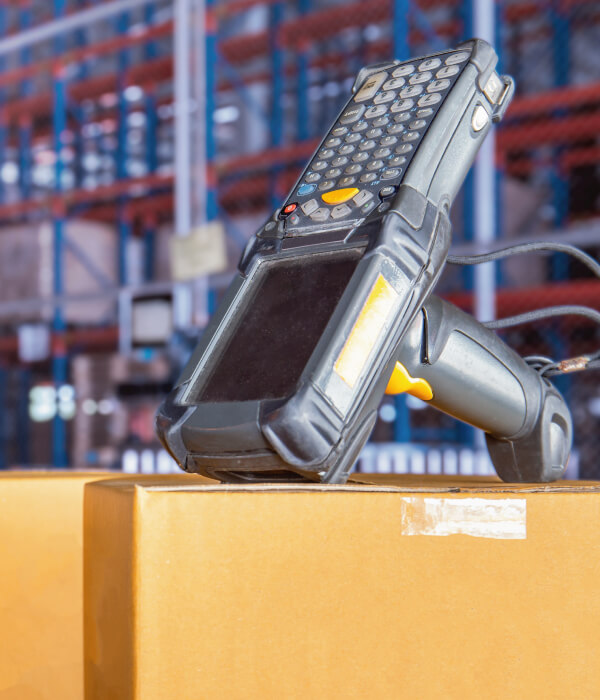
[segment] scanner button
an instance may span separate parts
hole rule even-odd
[[[332,136],[338,136],[336,137],[342,136],[346,134],[348,130],[348,128],[344,126],[334,128],[331,132]]]
[[[352,131],[355,132],[359,132],[363,131],[369,126],[367,122],[363,120],[359,122],[352,127]]]
[[[384,158],[390,155],[391,151],[388,147],[383,147],[378,149],[373,152],[373,156],[376,158]]]
[[[341,115],[340,120],[340,124],[343,125],[354,123],[356,121],[361,117],[365,110],[365,105],[354,105],[349,108]]]
[[[331,212],[332,219],[337,219],[342,218],[346,216],[351,212],[351,208],[346,204],[342,204],[333,208]]]
[[[301,206],[302,211],[307,215],[311,214],[318,209],[318,204],[317,200],[313,198],[313,199],[309,200],[302,205]]]
[[[378,170],[382,168],[384,164],[383,160],[379,159],[371,161],[367,166],[367,170],[373,171]]]
[[[289,203],[282,211],[282,215],[286,216],[294,212],[297,207],[297,203]]]
[[[403,89],[400,93],[400,97],[404,99],[407,98],[411,98],[419,95],[422,93],[423,89],[421,85],[416,85],[412,86],[409,86]]]
[[[420,133],[416,131],[412,131],[412,132],[407,133],[402,136],[402,141],[407,142],[413,141],[417,140],[420,136]]]
[[[363,138],[360,134],[361,133],[351,133],[346,136],[345,141],[350,144],[355,143]]]
[[[468,59],[470,54],[467,52],[460,52],[450,55],[445,61],[445,65],[454,65],[463,62]]]
[[[334,188],[335,182],[332,180],[326,180],[319,185],[319,190],[322,191],[330,190],[333,186]]]
[[[402,112],[410,109],[414,105],[414,101],[410,99],[403,99],[396,102],[391,106],[390,111],[394,113],[397,112]]]
[[[434,69],[440,66],[441,62],[440,58],[431,58],[423,61],[418,67],[418,71],[429,71]]]
[[[380,198],[383,199],[387,198],[393,195],[396,191],[396,187],[392,186],[391,184],[380,189],[379,194]]]
[[[398,134],[403,132],[405,128],[402,124],[394,124],[389,127],[388,126],[387,133],[390,134]]]
[[[316,185],[310,184],[303,184],[298,188],[297,192],[297,196],[305,196],[310,194],[316,189]]]
[[[451,65],[449,66],[445,66],[440,69],[436,74],[436,78],[448,78],[454,75],[460,71],[459,67],[455,65]]]
[[[383,86],[383,90],[395,90],[401,87],[405,84],[405,79],[401,77],[393,78],[385,83]]]
[[[371,140],[363,141],[360,145],[358,150],[365,151],[375,148],[376,144],[375,140],[369,139]]]
[[[403,141],[415,141],[422,135],[417,131],[411,131],[407,134],[405,134],[402,138]]]
[[[368,190],[362,190],[355,195],[353,199],[354,203],[358,206],[362,205],[373,197],[373,193]]]
[[[314,183],[320,180],[322,176],[318,173],[313,172],[306,175],[305,179],[306,183]]]
[[[384,91],[375,96],[373,102],[378,105],[386,103],[393,100],[396,96],[394,91]]]
[[[346,165],[347,162],[348,164],[348,158],[345,156],[337,156],[331,161],[331,165],[337,168],[341,166]]]
[[[431,83],[427,88],[427,93],[433,93],[438,92],[446,89],[450,85],[450,81],[447,79],[442,79],[440,80],[436,80]]]
[[[411,376],[406,368],[399,362],[397,362],[388,383],[385,393],[389,395],[394,395],[402,393],[407,393],[420,399],[426,401],[433,399],[434,394],[431,386],[425,379]]]
[[[418,100],[418,107],[426,107],[434,105],[441,101],[441,95],[436,93],[425,95]]]
[[[395,69],[392,74],[394,78],[408,75],[414,72],[415,68],[411,63],[406,65],[402,65]]]
[[[492,104],[497,104],[504,91],[504,83],[500,79],[496,72],[493,72],[490,76],[483,90],[484,93],[488,99]]]
[[[432,73],[428,71],[420,73],[418,73],[412,76],[409,80],[409,85],[416,85],[424,83],[429,81],[432,77]]]
[[[378,104],[368,109],[365,114],[365,119],[370,119],[381,116],[386,113],[387,109],[387,105],[383,104]]]
[[[321,195],[322,200],[328,204],[341,204],[346,202],[356,195],[359,192],[358,188],[344,188],[342,189],[334,190]]]
[[[322,222],[328,219],[330,215],[330,210],[324,207],[320,207],[313,212],[310,216],[311,220],[318,222]]]
[[[354,100],[356,102],[363,102],[373,98],[383,83],[388,78],[388,74],[385,72],[380,72],[368,77],[356,94]]]
[[[297,213],[293,213],[289,218],[288,221],[290,224],[295,225],[299,223],[300,222],[300,218]]]
[[[473,112],[471,124],[473,131],[478,132],[482,130],[489,122],[489,116],[485,108],[479,103],[475,108]]]
[[[372,123],[374,127],[381,127],[386,125],[389,121],[389,119],[387,115],[385,115],[374,119]]]

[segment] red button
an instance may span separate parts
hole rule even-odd
[[[283,214],[288,215],[292,213],[297,207],[297,203],[292,203],[288,205],[283,209]]]

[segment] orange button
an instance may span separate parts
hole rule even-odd
[[[343,189],[333,190],[322,194],[322,200],[328,204],[340,204],[349,200],[361,191],[357,188],[345,188]]]

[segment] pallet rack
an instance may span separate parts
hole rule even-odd
[[[19,197],[9,201],[6,187],[0,181],[0,223],[48,218],[53,221],[55,257],[52,379],[57,386],[68,380],[68,356],[75,351],[117,347],[117,327],[68,329],[62,313],[64,230],[66,218],[77,216],[117,223],[119,285],[128,286],[126,259],[127,244],[133,235],[142,235],[145,246],[145,280],[150,283],[157,224],[173,219],[177,174],[168,164],[160,164],[157,149],[159,127],[173,117],[159,118],[158,111],[173,104],[173,84],[176,80],[171,39],[177,27],[167,1],[141,0],[103,20],[114,28],[98,40],[87,23],[54,37],[50,51],[33,61],[30,45],[16,52],[2,52],[3,42],[40,28],[116,4],[112,2],[71,2],[56,0],[48,3],[0,1],[0,55],[0,164],[13,149],[18,153]],[[474,33],[473,1],[463,0],[374,0],[348,3],[270,0],[205,0],[206,122],[206,220],[222,217],[232,238],[236,241],[234,216],[250,211],[265,211],[280,202],[337,106],[317,112],[310,98],[311,89],[345,84],[362,64],[454,44]],[[555,55],[553,89],[516,98],[497,137],[497,160],[500,170],[521,179],[542,168],[550,172],[556,200],[562,202],[553,225],[561,228],[568,222],[568,179],[576,168],[600,163],[600,145],[582,145],[585,139],[594,140],[600,126],[600,74],[596,82],[573,86],[564,68],[568,63],[568,37],[582,11],[594,21],[600,20],[591,0],[557,0],[542,17],[540,1],[497,3],[498,46],[502,46],[505,65],[516,70],[523,40],[550,40]],[[80,149],[87,103],[97,104],[108,94],[114,103],[102,113],[115,138],[115,180],[90,189],[82,184],[81,169],[70,187],[62,186],[66,166],[61,156],[66,133]],[[225,96],[234,92],[246,110],[260,115],[270,139],[264,150],[225,157],[219,151],[212,116]],[[598,307],[596,282],[561,282],[567,269],[556,259],[552,270],[556,285],[526,292],[500,289],[496,306],[502,315],[533,306],[549,295]],[[132,110],[125,92],[132,87],[141,88],[146,122],[145,173],[134,177],[126,171],[127,116]],[[55,158],[54,189],[33,191],[31,148],[50,142]],[[64,422],[57,416],[53,429],[53,464],[63,467],[67,462]],[[470,177],[466,185],[463,241],[473,241],[474,180]],[[405,403],[399,397],[394,434],[399,441],[411,438]],[[0,355],[11,363],[17,346],[15,335],[0,338]],[[472,276],[466,272],[464,280],[469,291],[454,298],[463,307],[473,309]],[[268,84],[271,100],[258,105],[252,88]],[[260,13],[260,29],[236,30],[252,14]],[[520,26],[519,38],[502,39],[506,23]],[[109,68],[99,72],[96,64],[104,62]]]

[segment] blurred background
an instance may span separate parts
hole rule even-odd
[[[514,242],[547,239],[574,243],[598,258],[600,246],[600,4],[595,0],[297,0],[0,0],[0,468],[35,465],[114,468],[134,472],[169,472],[175,467],[153,435],[153,413],[182,367],[232,275],[246,241],[284,197],[348,96],[356,73],[364,64],[416,56],[453,46],[474,34],[494,43],[500,56],[500,69],[516,78],[517,93],[504,121],[489,140],[454,207],[454,251],[465,253]],[[600,285],[580,264],[557,254],[527,256],[479,268],[447,268],[438,291],[484,321],[552,304],[578,303],[600,309]],[[492,474],[480,434],[410,397],[385,398],[376,429],[358,464],[363,471]],[[591,372],[555,380],[573,410],[575,447],[568,475],[600,479],[600,373]],[[520,353],[565,358],[599,348],[600,332],[584,319],[562,318],[507,330],[501,336]]]

